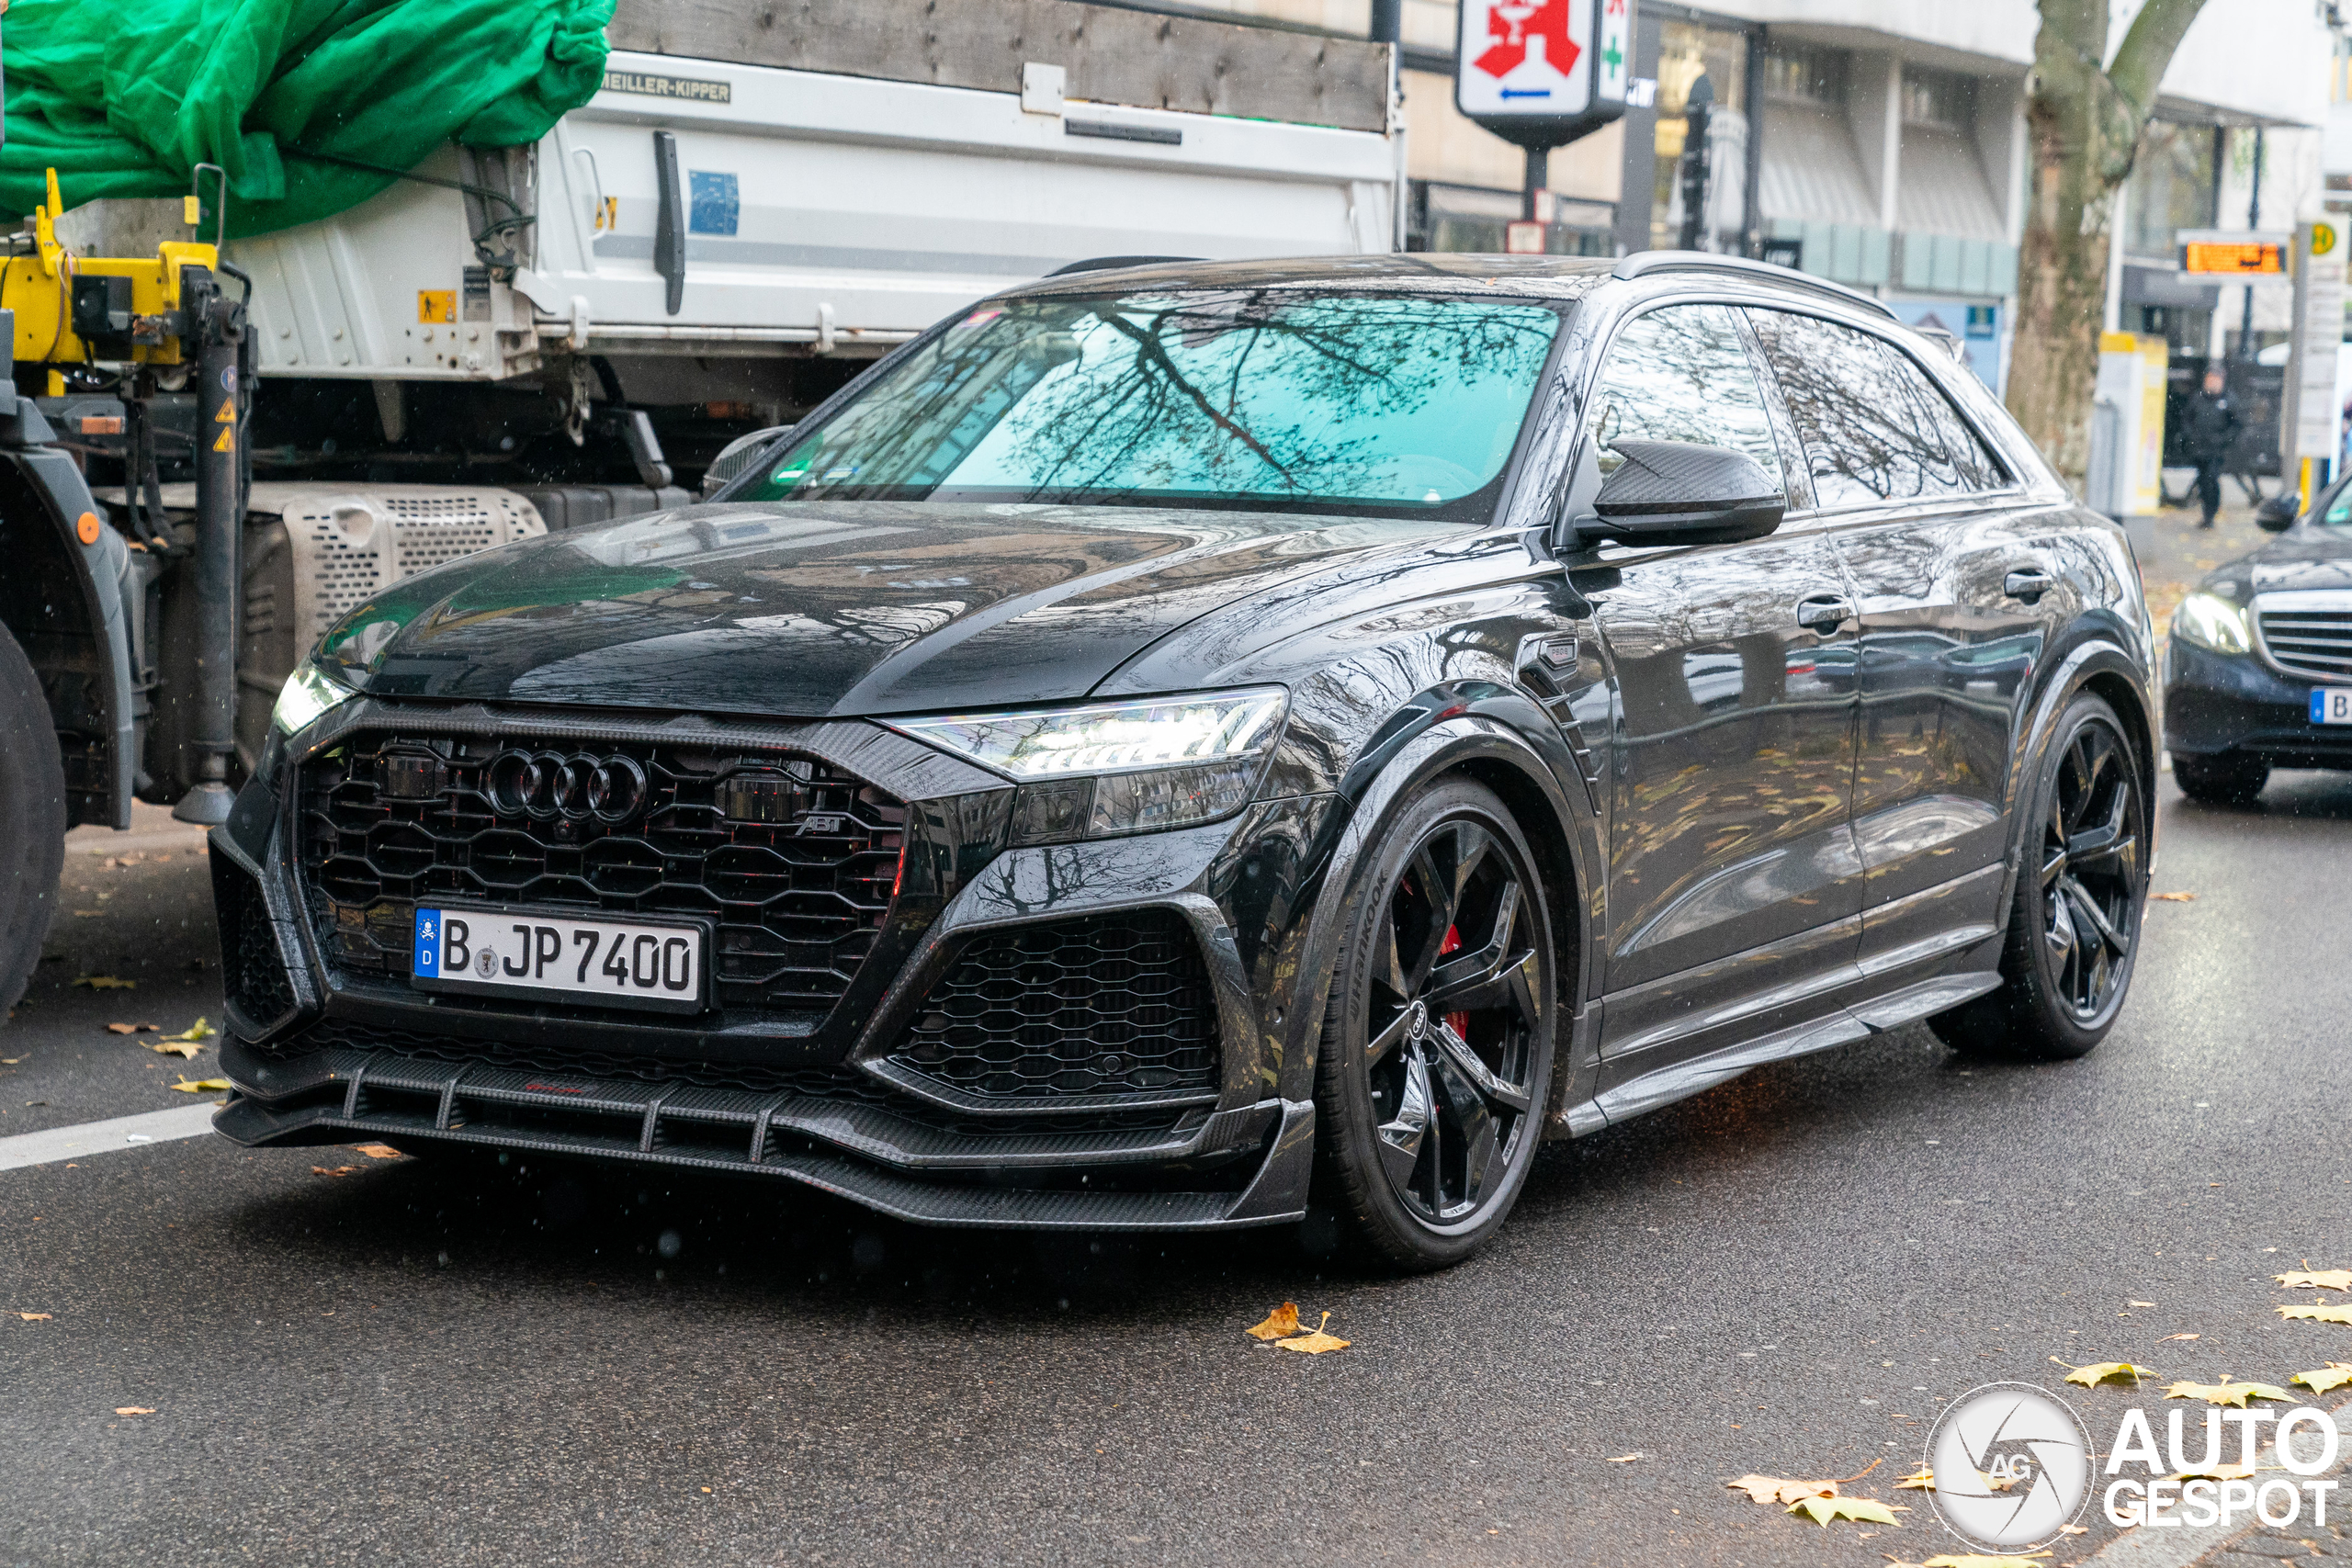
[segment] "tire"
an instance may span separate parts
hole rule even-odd
[[[51,715],[36,672],[12,636],[0,629],[0,1012],[20,1001],[40,961],[41,946],[57,908],[67,815],[62,759]]]
[[[2061,717],[2030,792],[2019,874],[2000,968],[2003,987],[1929,1022],[1948,1045],[1973,1054],[2046,1061],[2085,1056],[2103,1040],[2120,1011],[2136,961],[2149,874],[2147,788],[2126,733],[2110,705],[2086,693],[2075,697]]]
[[[1446,1267],[1470,1258],[1500,1226],[1522,1189],[1540,1141],[1555,1055],[1556,958],[1547,897],[1528,843],[1499,798],[1477,784],[1454,777],[1419,787],[1396,807],[1349,885],[1347,923],[1326,1014],[1317,1077],[1317,1199],[1359,1251],[1391,1268],[1415,1272]],[[1436,959],[1457,951],[1467,955],[1442,965]],[[1453,897],[1425,894],[1451,883]]]
[[[2188,798],[2208,805],[2244,806],[2253,804],[2265,785],[2271,769],[2259,760],[2229,753],[2209,756],[2174,754],[2171,759],[2175,781]]]

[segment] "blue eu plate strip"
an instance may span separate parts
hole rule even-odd
[[[419,908],[415,912],[415,945],[413,974],[436,978],[440,973],[438,964],[441,947],[442,912],[436,908]]]

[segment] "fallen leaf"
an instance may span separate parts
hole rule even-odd
[[[1300,1331],[1295,1303],[1284,1302],[1274,1307],[1265,1320],[1244,1331],[1261,1341],[1270,1341],[1295,1335]]]
[[[108,1032],[119,1035],[130,1035],[145,1032],[160,1032],[160,1027],[151,1022],[109,1022],[105,1026]]]
[[[2315,1304],[2307,1306],[2299,1305],[2280,1306],[2276,1309],[2284,1320],[2302,1319],[2342,1324],[2352,1324],[2352,1305],[2329,1306]]]
[[[2194,892],[2185,891],[2153,893],[2148,896],[2151,901],[2194,902],[2198,897]]]
[[[2200,1338],[2200,1335],[2194,1333],[2177,1333],[2165,1337],[2158,1342],[2179,1341],[2194,1341]]]
[[[2166,1479],[2177,1483],[2192,1479],[2207,1479],[2218,1481],[2239,1480],[2249,1478],[2255,1472],[2256,1466],[2236,1463],[2224,1463],[2187,1469]]]
[[[1317,1331],[1293,1337],[1278,1339],[1274,1342],[1278,1348],[1312,1355],[1317,1355],[1348,1348],[1351,1342],[1329,1335],[1325,1331],[1331,1313],[1324,1312]]]
[[[1933,1491],[1935,1487],[1932,1469],[1924,1466],[1917,1472],[1901,1479],[1895,1483],[1896,1489],[1906,1489],[1925,1491]]]
[[[26,1058],[0,1058],[0,1065],[6,1065],[10,1066],[18,1065]]]
[[[2301,1270],[2280,1273],[2275,1276],[2279,1286],[2287,1289],[2329,1291],[2352,1293],[2352,1269],[2317,1271]]]
[[[173,1038],[147,1043],[146,1048],[157,1054],[171,1055],[191,1060],[200,1054],[203,1048],[200,1043],[182,1039]]]
[[[345,1166],[332,1168],[313,1166],[311,1169],[313,1174],[327,1177],[342,1177],[362,1169],[360,1166]]]
[[[2079,1535],[2090,1533],[2087,1528],[2071,1524],[2066,1524],[2060,1527],[2059,1534],[2064,1535]]]
[[[230,1080],[219,1077],[198,1080],[188,1080],[184,1077],[179,1081],[168,1086],[172,1089],[192,1093],[230,1090],[233,1086]]]
[[[52,1314],[46,1313],[21,1312],[17,1314],[21,1320],[28,1322],[52,1320]]]
[[[76,978],[70,985],[98,990],[131,989],[136,987],[137,982],[110,976],[85,976]]]
[[[116,1408],[114,1413],[120,1416],[149,1416],[156,1413],[153,1409],[146,1407],[127,1406]]]
[[[1803,1512],[1824,1527],[1834,1518],[1844,1518],[1891,1525],[1900,1525],[1901,1521],[1882,1503],[1871,1499],[1838,1495],[1827,1496],[1814,1495],[1800,1498],[1787,1509],[1790,1513]]]
[[[2185,1381],[2173,1382],[2166,1391],[2165,1398],[2202,1399],[2216,1405],[2226,1404],[2247,1408],[2251,1400],[2257,1398],[2290,1402],[2294,1396],[2276,1386],[2257,1382],[2233,1382],[2226,1374],[2220,1384],[2202,1384]]]
[[[2151,1302],[2132,1300],[2127,1302],[2127,1308],[2154,1308],[2157,1303]]]
[[[1637,1450],[1623,1455],[1608,1458],[1604,1462],[1620,1463],[1628,1463],[1639,1461],[1647,1457],[1644,1452]]]
[[[2086,1365],[2071,1371],[2064,1381],[2088,1387],[2110,1381],[2119,1382],[2130,1381],[2134,1386],[2152,1374],[2148,1369],[2128,1362],[2115,1361]]]
[[[1726,1487],[1746,1491],[1753,1502],[1762,1505],[1791,1505],[1804,1497],[1833,1497],[1838,1495],[1838,1488],[1869,1473],[1882,1461],[1875,1461],[1863,1471],[1842,1480],[1797,1480],[1751,1473],[1724,1483]]]
[[[401,1152],[388,1145],[378,1143],[352,1145],[356,1152],[376,1159],[394,1159],[401,1157]]]
[[[2301,1383],[2322,1394],[2352,1382],[2352,1363],[2331,1362],[2324,1368],[2298,1373],[2290,1379],[2290,1383]]]

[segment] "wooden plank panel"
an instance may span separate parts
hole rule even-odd
[[[612,47],[621,50],[1017,94],[1024,62],[1062,65],[1070,97],[1106,103],[1376,130],[1385,128],[1388,88],[1387,45],[1056,0],[620,0],[606,35]]]

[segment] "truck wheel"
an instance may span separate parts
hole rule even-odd
[[[57,905],[67,818],[62,761],[52,718],[37,674],[14,637],[0,628],[0,1009],[12,1009],[28,986]]]

